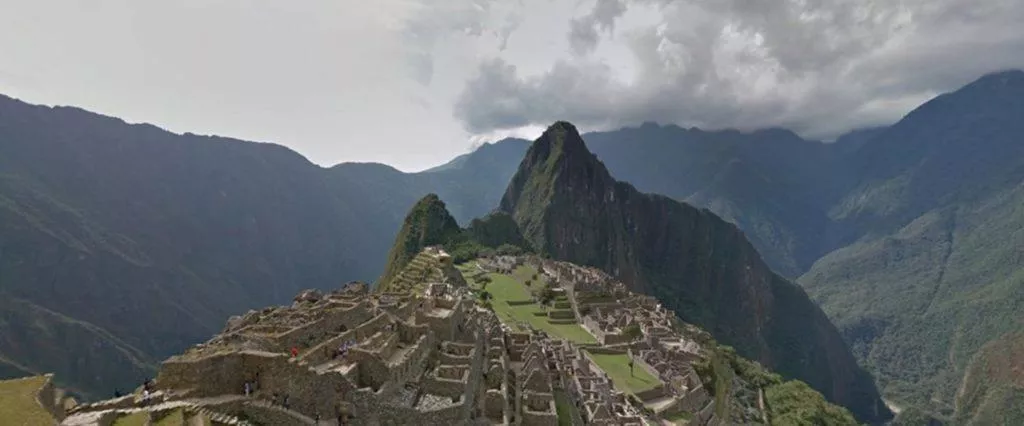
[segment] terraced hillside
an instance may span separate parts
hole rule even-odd
[[[420,295],[425,289],[425,285],[431,283],[450,283],[456,286],[463,287],[467,284],[452,264],[450,255],[437,247],[429,247],[413,257],[403,269],[389,281],[380,285],[377,291],[401,293],[412,292]]]

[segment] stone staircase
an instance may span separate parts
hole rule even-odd
[[[304,425],[314,425],[318,424],[315,420],[296,411],[286,409],[283,407],[264,400],[252,400],[245,402],[246,406],[257,407],[262,410],[266,410],[275,415],[276,418],[284,418],[289,420],[287,424]]]
[[[248,426],[254,426],[250,423],[235,416],[222,413],[210,408],[212,406],[244,400],[245,397],[237,395],[226,395],[218,397],[186,400],[172,400],[139,407],[102,409],[94,411],[78,411],[67,418],[60,424],[66,426],[97,426],[115,423],[118,419],[141,413],[145,413],[148,420],[146,424],[170,415],[177,410],[181,410],[183,418],[188,419],[187,425],[210,425],[223,426],[227,425]]]

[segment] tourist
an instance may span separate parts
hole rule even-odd
[[[286,410],[289,409],[289,397],[286,393],[283,397],[282,405]]]
[[[250,396],[252,389],[251,383],[247,381],[247,382],[244,383],[244,388],[245,396],[248,397]]]
[[[294,357],[292,358],[297,357],[298,353],[299,353],[298,348],[293,346],[291,349],[291,356]]]

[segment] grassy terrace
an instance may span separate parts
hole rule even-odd
[[[606,372],[613,382],[615,388],[621,391],[629,393],[636,393],[651,389],[661,383],[659,379],[653,376],[644,369],[638,365],[634,366],[633,373],[630,373],[629,358],[626,354],[604,354],[588,353],[599,367]]]
[[[537,272],[534,268],[527,266],[518,267],[511,275],[489,273],[488,277],[492,280],[485,287],[469,278],[476,272],[475,263],[470,262],[459,266],[473,289],[480,290],[485,290],[491,294],[491,301],[494,311],[504,323],[515,329],[520,329],[519,324],[526,323],[536,329],[544,331],[553,337],[565,339],[577,343],[597,343],[596,339],[578,324],[553,324],[549,321],[544,307],[536,303],[532,303],[512,306],[507,302],[527,301],[531,300],[531,290],[525,283]],[[534,283],[533,287],[540,288],[541,283]]]
[[[36,399],[36,393],[45,382],[45,377],[38,376],[28,378],[0,381],[0,423],[12,426],[29,426],[53,424],[55,420],[51,415],[40,406]]]

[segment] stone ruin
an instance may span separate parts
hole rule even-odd
[[[678,411],[694,413],[693,425],[718,424],[710,398],[690,364],[701,357],[700,348],[673,330],[670,314],[652,299],[626,292],[624,286],[595,270],[556,262],[533,260],[545,277],[565,291],[571,309],[581,317],[594,336],[611,336],[628,323],[639,323],[645,336],[625,343],[606,339],[597,345],[577,345],[536,332],[512,332],[492,311],[477,305],[461,277],[422,282],[397,291],[371,293],[369,285],[355,281],[327,293],[309,289],[299,293],[291,306],[266,308],[230,318],[222,332],[210,339],[164,361],[157,377],[147,387],[127,396],[79,406],[68,412],[61,425],[110,425],[127,416],[143,414],[152,423],[174,414],[215,425],[407,425],[559,425],[559,398],[574,408],[569,416],[573,425],[641,425]],[[631,354],[638,368],[646,368],[664,383],[632,396],[617,390],[614,383],[588,355],[600,351]],[[524,264],[523,258],[497,257],[494,270],[514,269]],[[442,252],[426,252],[445,269]]]

